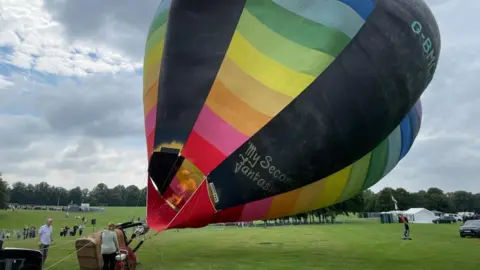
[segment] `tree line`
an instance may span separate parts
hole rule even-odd
[[[79,187],[68,190],[64,188],[50,185],[45,182],[34,184],[29,184],[18,182],[8,185],[2,178],[0,172],[0,208],[5,208],[8,203],[27,205],[58,205],[63,206],[71,204],[89,203],[96,206],[146,206],[146,188],[140,189],[134,185],[127,186],[119,185],[111,188],[101,182],[91,190]],[[395,205],[392,197],[396,200],[399,209],[404,210],[415,207],[422,207],[431,210],[437,210],[443,212],[480,212],[480,193],[475,194],[465,191],[445,192],[438,188],[432,187],[425,191],[409,192],[402,188],[385,188],[377,193],[367,190],[348,200],[317,211],[322,214],[337,213],[379,212],[393,210]]]
[[[62,187],[58,187],[50,185],[46,182],[42,182],[37,184],[27,184],[20,182],[13,183],[12,185],[7,185],[3,180],[3,184],[5,192],[0,193],[0,208],[4,208],[8,203],[24,205],[36,205],[65,206],[72,203],[78,205],[82,203],[89,203],[96,206],[146,206],[146,188],[140,189],[134,185],[126,186],[120,185],[110,188],[102,182],[90,190],[85,188],[78,187],[68,190]]]

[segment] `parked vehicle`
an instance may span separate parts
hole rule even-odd
[[[480,214],[475,214],[470,216],[469,216],[465,218],[465,221],[470,220],[480,220]]]
[[[460,222],[464,220],[463,219],[462,216],[461,216],[457,214],[453,214],[452,216],[456,219],[456,221]]]
[[[450,216],[445,216],[443,217],[437,218],[433,220],[433,223],[439,224],[442,223],[448,223],[452,224],[457,222],[458,221],[454,218],[456,217]]]
[[[463,237],[469,236],[476,237],[480,237],[480,220],[469,220],[465,222],[465,224],[460,227],[459,231],[460,237],[465,238]]]

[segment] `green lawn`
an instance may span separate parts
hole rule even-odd
[[[384,270],[395,269],[445,269],[480,270],[480,239],[461,239],[458,234],[459,225],[411,224],[413,241],[402,241],[402,224],[381,225],[377,220],[363,220],[347,218],[339,218],[346,221],[342,224],[256,228],[224,228],[208,227],[203,229],[172,231],[163,232],[151,238],[140,250],[138,254],[142,266],[137,269],[296,269],[352,269],[357,270],[380,269]],[[32,211],[5,212],[0,210],[0,228],[15,228],[33,224],[39,227],[46,217],[54,218],[55,239],[54,245],[60,246],[51,248],[46,266],[49,267],[74,251],[74,236],[60,239],[57,228],[66,225],[72,226],[76,223],[72,216],[67,220],[62,212]],[[109,221],[122,222],[134,216],[145,216],[144,208],[110,208],[104,213],[86,214],[87,218],[97,218],[98,222],[103,225]],[[49,269],[78,269],[76,255]],[[17,247],[35,248],[37,240],[8,241],[6,246]]]

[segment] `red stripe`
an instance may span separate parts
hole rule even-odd
[[[226,158],[220,151],[198,134],[194,131],[192,131],[182,151],[182,155],[189,160],[194,164],[206,175],[207,175],[216,167]]]
[[[147,190],[148,193],[147,198],[147,222],[150,228],[155,229],[153,230],[160,231],[165,230],[167,226],[176,215],[176,211],[169,206],[165,201],[158,193],[158,192],[153,185],[149,179]]]
[[[244,205],[239,206],[227,209],[224,210],[216,213],[213,219],[213,223],[220,223],[235,222],[240,221],[244,207]]]

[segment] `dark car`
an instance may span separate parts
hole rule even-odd
[[[465,224],[460,227],[459,232],[461,237],[464,238],[465,236],[480,237],[480,220],[469,220],[465,222]]]
[[[450,223],[452,224],[457,222],[456,218],[452,216],[445,216],[443,217],[437,218],[433,220],[433,223],[439,224],[442,223]]]

